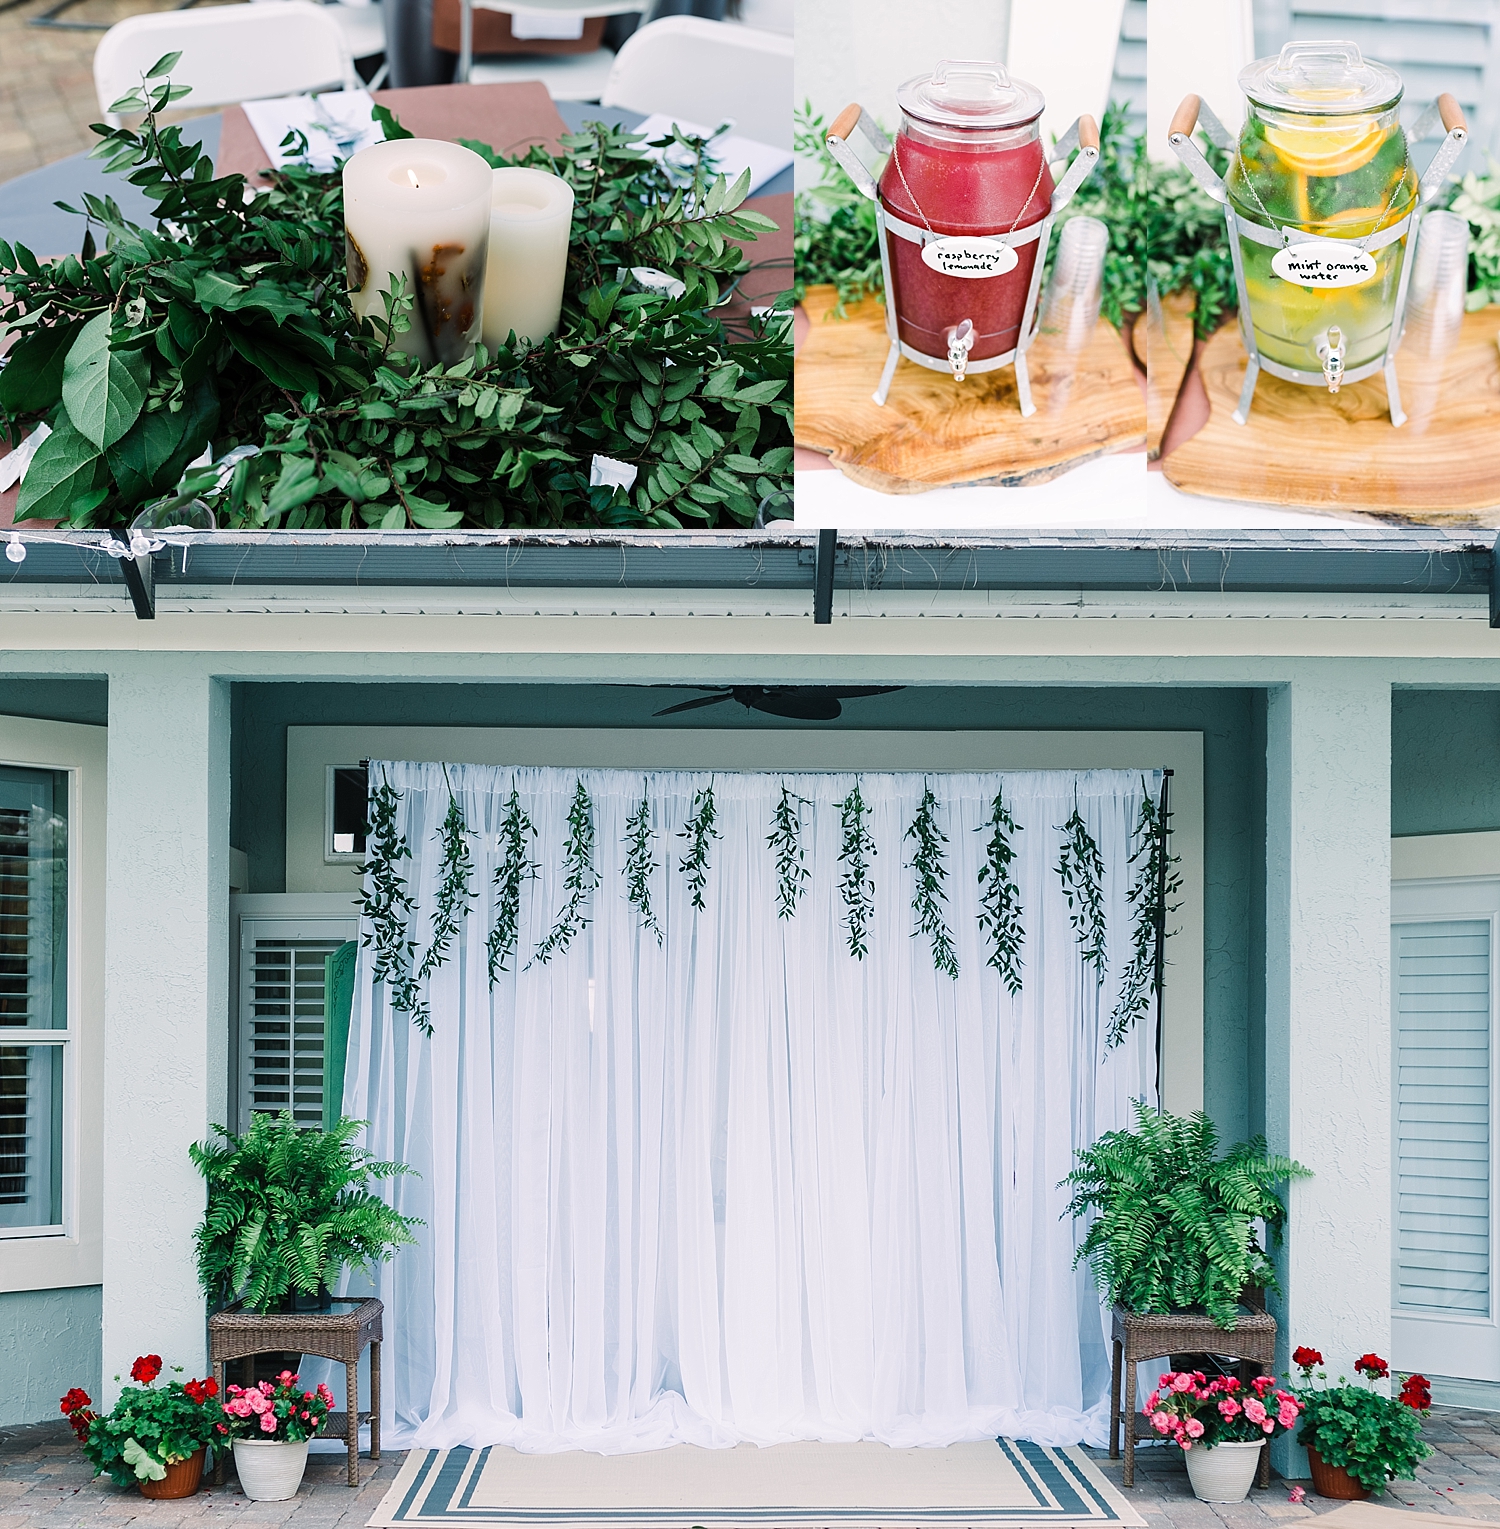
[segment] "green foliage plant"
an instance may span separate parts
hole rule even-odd
[[[1011,865],[1015,856],[1010,838],[1019,830],[1003,800],[1003,793],[998,790],[992,802],[990,818],[975,831],[989,831],[990,836],[985,846],[985,859],[977,874],[980,889],[978,923],[989,934],[991,950],[986,963],[995,968],[1011,994],[1016,997],[1022,991],[1021,952],[1024,942],[1023,912],[1019,887],[1011,878]]]
[[[651,894],[651,879],[660,866],[653,853],[654,835],[652,825],[652,809],[648,789],[643,788],[642,798],[627,820],[625,873],[627,885],[627,899],[638,911],[642,928],[655,934],[658,947],[663,943],[664,933],[656,917]]]
[[[1121,979],[1120,990],[1106,1030],[1106,1050],[1120,1045],[1146,1011],[1157,988],[1156,946],[1159,934],[1165,938],[1165,917],[1179,906],[1169,900],[1181,890],[1181,874],[1175,869],[1178,858],[1170,853],[1170,822],[1164,825],[1159,804],[1143,786],[1143,796],[1128,864],[1140,867],[1126,896],[1131,918],[1131,954]]]
[[[504,856],[493,877],[496,894],[493,923],[486,941],[489,983],[492,990],[501,973],[508,971],[507,961],[513,958],[518,944],[522,889],[526,882],[537,879],[538,864],[529,857],[527,840],[536,838],[537,830],[521,805],[518,791],[513,781],[499,837]]]
[[[687,842],[687,852],[680,858],[679,868],[686,878],[692,905],[698,912],[706,908],[705,895],[711,842],[721,837],[716,827],[717,814],[713,785],[711,781],[704,790],[695,792],[689,818],[677,836]]]
[[[1161,295],[1190,290],[1194,300],[1193,318],[1195,338],[1207,338],[1238,310],[1238,298],[1223,208],[1210,198],[1182,164],[1148,162],[1145,173],[1147,179],[1145,248],[1147,274],[1154,290]],[[1200,134],[1198,144],[1208,162],[1221,175],[1228,169],[1228,155]]]
[[[567,816],[568,830],[564,850],[564,902],[551,928],[534,953],[533,963],[548,964],[554,955],[564,952],[590,921],[587,909],[593,893],[601,882],[594,860],[594,826],[592,801],[580,776],[575,783],[575,793]]]
[[[157,1355],[146,1355],[135,1360],[131,1377],[144,1383],[124,1387],[109,1414],[73,1413],[87,1418],[85,1429],[73,1424],[96,1476],[106,1472],[117,1485],[128,1488],[140,1482],[164,1480],[167,1466],[186,1459],[213,1440],[221,1416],[215,1381],[173,1380],[157,1386],[162,1363]],[[70,1399],[84,1393],[71,1391],[64,1399],[64,1411]],[[181,1366],[172,1367],[175,1374],[183,1374]]]
[[[243,1136],[214,1125],[216,1138],[189,1147],[191,1159],[208,1184],[207,1209],[195,1238],[199,1281],[210,1300],[221,1308],[238,1299],[251,1311],[287,1310],[294,1296],[313,1297],[334,1282],[343,1269],[369,1269],[411,1241],[418,1220],[400,1214],[372,1191],[371,1183],[414,1171],[401,1163],[377,1161],[353,1142],[365,1122],[345,1118],[332,1130],[298,1130],[290,1110],[277,1115],[256,1115]]]
[[[1217,1131],[1203,1112],[1184,1117],[1156,1113],[1142,1101],[1135,1101],[1136,1127],[1103,1134],[1092,1146],[1078,1151],[1076,1168],[1061,1182],[1072,1190],[1068,1211],[1074,1218],[1091,1217],[1073,1263],[1089,1261],[1097,1287],[1111,1303],[1142,1314],[1203,1310],[1222,1328],[1233,1325],[1242,1291],[1248,1286],[1279,1290],[1273,1265],[1256,1238],[1256,1221],[1263,1221],[1271,1238],[1279,1241],[1286,1213],[1276,1188],[1289,1179],[1310,1176],[1308,1170],[1288,1157],[1268,1155],[1263,1136],[1240,1143],[1220,1158]]]
[[[855,959],[862,960],[867,952],[867,934],[870,921],[873,917],[875,885],[870,864],[877,851],[874,839],[867,822],[870,811],[857,781],[839,805],[841,834],[840,861],[843,868],[839,884],[839,894],[845,910],[843,921],[850,953]]]
[[[1336,1386],[1330,1386],[1318,1351],[1299,1348],[1293,1358],[1313,1361],[1299,1363],[1300,1381],[1293,1389],[1303,1409],[1297,1443],[1316,1451],[1326,1464],[1344,1469],[1372,1493],[1383,1494],[1390,1479],[1414,1479],[1416,1466],[1433,1451],[1421,1438],[1422,1423],[1431,1400],[1424,1380],[1418,1389],[1409,1383],[1396,1398],[1376,1389],[1389,1372],[1385,1361],[1370,1353],[1355,1362],[1364,1383],[1350,1383],[1341,1375]]]
[[[1103,984],[1107,958],[1107,928],[1103,889],[1104,865],[1101,854],[1075,802],[1074,810],[1062,830],[1064,837],[1056,870],[1064,897],[1070,910],[1070,919],[1084,964],[1094,967],[1097,984]]]
[[[772,830],[767,839],[768,846],[772,849],[777,875],[778,917],[783,920],[791,918],[805,892],[810,873],[806,865],[805,847],[802,841],[801,809],[807,801],[791,792],[783,782],[780,798],[773,814]]]
[[[934,968],[956,980],[959,974],[959,963],[952,935],[946,920],[946,852],[947,836],[937,823],[938,802],[930,786],[924,786],[924,792],[916,814],[904,837],[913,841],[913,858],[908,867],[914,872],[913,907],[917,926],[913,933],[929,937]]]
[[[1447,199],[1448,209],[1467,220],[1470,233],[1467,309],[1472,312],[1500,301],[1500,163],[1490,157],[1485,175],[1470,172],[1454,185]]]
[[[289,163],[248,194],[244,176],[216,174],[211,159],[158,117],[186,92],[165,78],[177,58],[169,54],[116,109],[145,115],[139,130],[97,128],[96,154],[153,202],[150,227],[128,221],[113,198],[84,195],[80,211],[89,220],[80,253],[49,261],[0,239],[0,327],[19,336],[0,375],[0,433],[13,444],[41,422],[52,427],[23,480],[16,518],[54,520],[74,528],[123,526],[162,497],[202,500],[224,528],[748,527],[764,501],[791,490],[791,344],[785,312],[728,320],[722,309],[752,267],[744,248],[776,225],[742,205],[749,183],[715,174],[704,142],[684,139],[690,167],[674,178],[628,130],[595,123],[564,137],[555,156],[536,146],[514,161],[471,143],[492,164],[519,163],[560,174],[576,196],[561,324],[555,337],[425,368],[393,346],[411,322],[413,295],[403,282],[387,295],[383,316],[357,320],[346,287],[341,175]],[[590,486],[590,463],[597,452],[637,467],[633,489]],[[682,293],[635,290],[632,270],[658,268],[682,283]],[[217,465],[188,469],[208,446]],[[385,111],[387,133],[404,133]]]

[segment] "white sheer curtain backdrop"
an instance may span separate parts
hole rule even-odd
[[[1114,771],[898,774],[641,772],[372,762],[371,779],[397,788],[418,954],[429,944],[450,786],[473,833],[475,903],[447,962],[430,978],[431,1039],[391,1007],[361,948],[343,1110],[369,1122],[368,1147],[420,1171],[391,1185],[392,1201],[427,1224],[376,1280],[386,1307],[385,1435],[395,1447],[507,1444],[534,1451],[873,1439],[907,1447],[1009,1435],[1055,1444],[1106,1439],[1107,1330],[1058,1187],[1079,1145],[1129,1121],[1129,1100],[1155,1094],[1153,1017],[1108,1054],[1101,1038],[1129,952],[1128,861],[1144,790],[1159,791],[1159,776]],[[1024,907],[1024,989],[1013,999],[990,965],[976,899],[992,800],[1000,788],[1017,824],[1013,873]],[[1103,855],[1110,950],[1102,989],[1084,969],[1055,866],[1075,801]],[[503,811],[513,785],[537,829],[538,877],[523,890],[518,957],[491,991],[486,959]],[[957,980],[939,972],[913,918],[909,839],[926,781],[936,794],[947,853],[948,918],[961,968]],[[561,906],[566,819],[580,775],[592,799],[598,875],[589,927],[549,964],[527,964]],[[840,804],[857,780],[871,813],[875,907],[864,960],[851,957],[843,921]],[[793,918],[780,920],[769,831],[784,783],[801,799],[808,888]],[[652,803],[660,945],[625,896],[626,821],[646,793]],[[718,811],[702,912],[691,906],[678,835],[710,778]]]

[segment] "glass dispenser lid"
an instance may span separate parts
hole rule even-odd
[[[901,85],[896,95],[901,111],[926,123],[953,128],[991,129],[1018,126],[1035,120],[1046,106],[1039,88],[1011,77],[1001,64],[986,61],[942,60],[930,74],[919,75]]]
[[[1400,75],[1388,66],[1363,58],[1357,44],[1349,41],[1288,42],[1277,56],[1256,60],[1240,72],[1237,83],[1255,104],[1275,109],[1327,116],[1369,112],[1398,102],[1403,90]]]

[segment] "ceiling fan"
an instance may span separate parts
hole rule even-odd
[[[809,685],[759,686],[730,686],[666,708],[653,715],[664,716],[693,710],[727,701],[736,701],[744,707],[787,718],[810,721],[830,721],[838,718],[842,711],[841,700],[891,693],[906,688],[901,686],[833,687]],[[670,687],[706,689],[710,687]]]

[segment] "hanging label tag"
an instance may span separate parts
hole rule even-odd
[[[981,238],[947,237],[924,244],[921,253],[924,263],[941,274],[968,279],[987,278],[1004,274],[1017,266],[1019,257],[1013,248],[997,239]]]
[[[1277,252],[1271,262],[1274,273],[1284,281],[1311,289],[1339,288],[1358,286],[1370,280],[1376,273],[1376,258],[1350,245],[1331,240],[1290,245]]]

